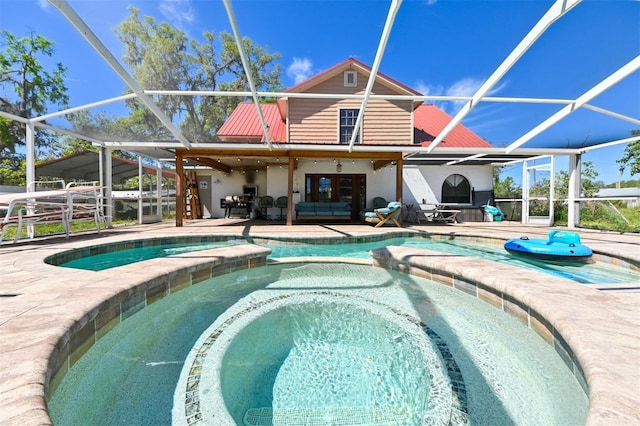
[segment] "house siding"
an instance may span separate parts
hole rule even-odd
[[[293,98],[289,100],[288,141],[298,143],[321,143],[334,144],[338,143],[338,128],[339,116],[338,112],[340,108],[359,108],[361,104],[360,100],[350,99],[337,101],[332,99],[309,99]],[[412,101],[399,101],[377,100],[370,99],[367,106],[362,132],[363,144],[405,145],[413,143],[412,112]],[[310,91],[314,93],[364,94],[368,77],[358,72],[357,87],[345,87],[342,72],[335,76],[313,87]],[[372,90],[372,94],[398,94],[391,89],[377,82]]]

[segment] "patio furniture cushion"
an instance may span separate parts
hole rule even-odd
[[[295,205],[296,213],[296,217],[300,220],[328,220],[332,219],[345,220],[349,220],[351,217],[351,209],[349,203],[345,202],[301,202]]]

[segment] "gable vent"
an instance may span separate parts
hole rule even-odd
[[[357,86],[357,72],[355,71],[345,71],[344,74],[344,86],[347,87],[352,87]]]

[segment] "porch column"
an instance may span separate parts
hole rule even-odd
[[[184,179],[183,156],[176,154],[176,227],[183,227],[183,216],[185,188],[184,187],[185,184]]]
[[[396,160],[396,201],[400,202],[402,206],[403,200],[403,160],[401,156]],[[399,215],[399,222],[402,223],[402,215]]]
[[[570,228],[574,228],[580,224],[580,202],[576,199],[580,198],[581,178],[581,154],[571,154],[569,157],[569,173],[568,196],[567,194],[568,202],[568,222],[567,226]]]
[[[402,203],[403,199],[403,159],[399,158],[396,162],[396,201]]]
[[[293,181],[295,161],[295,156],[289,156],[288,169],[288,174],[287,197],[287,213],[286,226],[292,226],[293,199]]]

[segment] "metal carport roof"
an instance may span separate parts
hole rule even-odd
[[[55,177],[64,179],[66,181],[80,180],[91,181],[100,181],[99,154],[93,151],[82,151],[61,158],[48,161],[36,165],[36,177]],[[112,175],[115,182],[121,183],[130,178],[138,176],[139,172],[139,163],[131,160],[118,157],[112,157]],[[144,173],[155,176],[156,174],[156,167],[143,164],[143,169]],[[175,172],[170,170],[163,170],[161,175],[165,178],[175,179]]]

